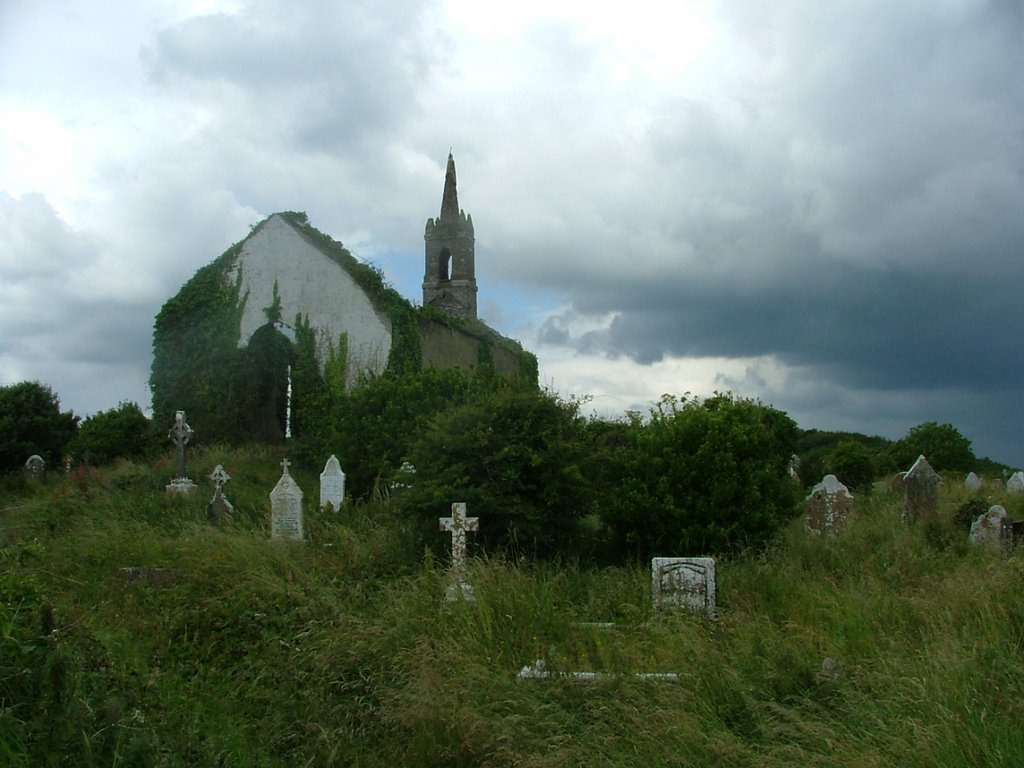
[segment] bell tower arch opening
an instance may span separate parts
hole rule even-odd
[[[425,244],[425,271],[423,283],[423,305],[434,307],[450,314],[477,319],[477,286],[475,276],[475,241],[472,218],[459,208],[454,160],[451,152],[448,157],[440,215],[427,220],[424,236]]]

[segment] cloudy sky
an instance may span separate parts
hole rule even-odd
[[[806,2],[802,0],[635,0],[626,6],[594,0],[525,0],[502,4],[465,0],[146,0],[0,0],[0,384],[35,378],[54,387],[65,407],[85,416],[128,399],[147,404],[153,317],[182,283],[275,210],[306,210],[312,224],[381,268],[404,296],[421,299],[424,221],[438,212],[448,148],[457,158],[460,204],[475,219],[481,316],[538,354],[542,384],[565,395],[592,396],[589,407],[608,417],[650,407],[662,393],[732,391],[785,409],[803,428],[844,429],[897,438],[922,421],[953,422],[972,442],[977,454],[1024,465],[1024,252],[1024,13],[1016,0]]]

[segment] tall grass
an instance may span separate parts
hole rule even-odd
[[[315,509],[316,468],[293,473],[307,493],[307,543],[269,541],[269,492],[280,472],[276,452],[257,450],[201,452],[193,462],[193,477],[205,477],[218,462],[233,476],[226,490],[237,512],[218,528],[206,519],[207,490],[185,500],[161,493],[173,466],[123,464],[82,479],[10,484],[0,498],[0,594],[0,762],[18,765],[315,766],[560,766],[593,765],[853,766],[1018,765],[1024,762],[1024,661],[1024,573],[1020,554],[973,549],[951,521],[968,496],[951,481],[944,487],[939,525],[928,529],[900,524],[900,500],[881,487],[856,501],[856,520],[838,539],[807,534],[797,520],[768,549],[718,561],[718,621],[651,610],[648,564],[596,569],[568,563],[524,563],[480,555],[469,566],[476,601],[444,601],[447,573],[385,499],[327,514]],[[603,672],[600,680],[519,680],[517,672],[541,658],[552,672]],[[637,672],[677,672],[677,683],[637,678]]]

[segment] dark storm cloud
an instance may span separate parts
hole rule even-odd
[[[572,299],[572,311],[544,325],[541,343],[575,343],[579,351],[623,355],[645,364],[670,356],[747,357],[773,355],[787,365],[815,368],[823,380],[841,380],[848,386],[888,389],[957,388],[980,391],[1024,388],[1024,354],[1009,341],[1024,319],[1020,294],[1024,239],[1024,26],[998,6],[953,7],[884,8],[801,10],[784,4],[760,45],[764,75],[720,99],[666,101],[650,124],[648,152],[630,159],[646,176],[649,195],[609,217],[607,231],[649,228],[669,241],[659,255],[641,248],[615,253],[596,237],[589,253],[567,263],[619,263],[620,269],[583,268],[583,275],[549,261],[544,278],[560,282]],[[573,317],[614,316],[608,327],[568,337]]]

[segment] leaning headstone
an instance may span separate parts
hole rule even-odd
[[[982,483],[977,474],[972,471],[965,477],[964,484],[967,489],[971,491],[976,491],[981,489]]]
[[[197,486],[187,477],[186,458],[186,447],[194,433],[193,429],[186,423],[184,411],[177,411],[174,424],[168,432],[168,436],[175,444],[177,457],[177,475],[165,488],[166,493],[192,494]]]
[[[466,565],[466,532],[479,530],[479,518],[466,516],[466,502],[452,503],[450,517],[439,518],[439,531],[452,533],[452,559],[451,570],[452,582],[446,590],[446,599],[450,601],[460,598],[471,600],[475,599],[472,585],[467,582]]]
[[[716,617],[716,593],[715,562],[714,558],[678,558],[654,557],[652,561],[652,601],[655,609],[672,608],[686,610],[710,618]]]
[[[334,511],[338,511],[341,507],[345,492],[345,475],[336,456],[331,455],[325,465],[324,469],[320,475],[320,508],[325,508],[329,503]]]
[[[304,537],[302,504],[303,492],[288,473],[289,461],[285,458],[281,463],[283,470],[282,475],[274,489],[270,494],[271,506],[271,539],[283,538],[302,541]]]
[[[830,474],[825,476],[821,482],[813,487],[811,494],[806,498],[806,526],[809,531],[821,534],[836,534],[845,528],[853,510],[853,497],[846,486],[839,481],[835,475]]]
[[[1008,521],[1010,522],[1010,534],[1012,538],[1012,521],[1009,521],[1006,510],[1001,505],[993,505],[987,512],[979,516],[971,526],[969,537],[970,542],[975,545],[997,546],[1005,542],[1006,534],[1004,530]]]
[[[1006,483],[1006,492],[1013,494],[1024,492],[1024,472],[1020,471],[1017,471],[1010,476]]]
[[[233,511],[233,506],[223,494],[223,488],[226,482],[230,480],[230,476],[221,465],[217,465],[209,477],[215,486],[215,493],[208,505],[208,515],[215,523],[219,523],[222,519]]]
[[[46,465],[44,459],[37,454],[33,454],[26,460],[25,467],[26,472],[32,479],[40,480],[44,478]]]
[[[922,454],[907,473],[903,482],[905,504],[903,516],[904,522],[910,523],[921,522],[932,522],[936,519],[938,511],[938,487],[940,479]]]

